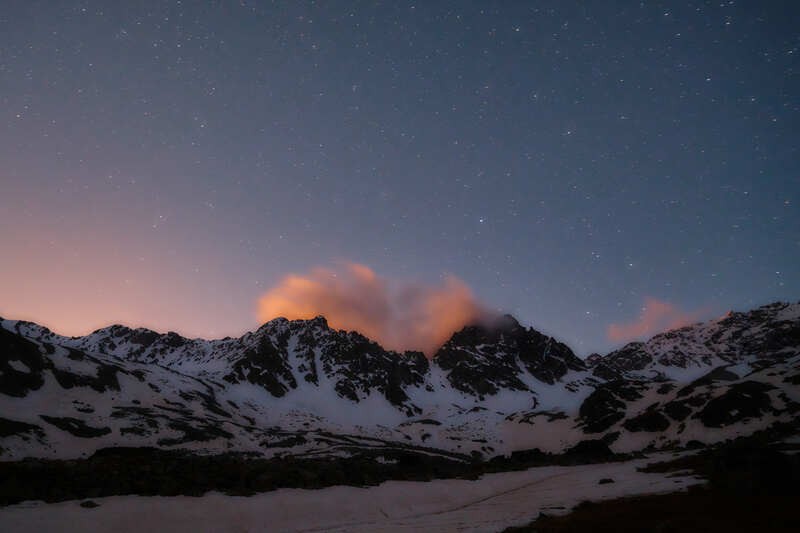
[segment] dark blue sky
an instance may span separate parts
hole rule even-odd
[[[255,326],[255,300],[285,275],[342,260],[361,262],[388,279],[435,283],[448,273],[463,279],[483,302],[562,339],[582,354],[616,345],[607,335],[609,324],[636,321],[647,298],[670,303],[679,313],[706,316],[800,295],[800,161],[798,157],[800,106],[800,5],[795,2],[250,2],[60,2],[4,1],[0,18],[0,314],[30,318],[71,333],[118,321],[206,336],[240,333]]]

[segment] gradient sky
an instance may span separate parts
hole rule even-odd
[[[614,331],[641,333],[654,316],[668,323],[800,296],[800,31],[800,3],[794,2],[278,2],[122,2],[6,0],[0,9],[0,315],[30,319],[74,335],[117,321],[208,337],[239,334],[258,325],[257,300],[286,276],[346,261],[361,263],[393,283],[440,284],[449,274],[465,282],[481,302],[562,339],[583,355],[621,344]]]

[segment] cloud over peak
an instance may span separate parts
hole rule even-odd
[[[465,325],[482,320],[489,315],[465,283],[456,277],[448,274],[440,284],[434,285],[403,281],[390,280],[377,274],[367,266],[352,262],[343,262],[331,267],[317,267],[304,274],[289,274],[258,300],[258,317],[262,322],[281,316],[290,319],[308,319],[323,314],[331,326],[338,329],[355,330],[393,350],[422,350],[429,356],[448,339],[451,334]]]
[[[619,342],[641,339],[661,332],[679,328],[696,322],[702,315],[704,311],[696,311],[690,312],[684,311],[669,302],[659,300],[651,297],[647,297],[638,318],[632,322],[624,323],[616,323],[609,325],[607,332],[609,340]]]

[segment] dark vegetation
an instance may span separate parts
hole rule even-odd
[[[488,461],[467,457],[431,455],[417,451],[398,449],[364,450],[352,457],[283,457],[267,459],[253,455],[238,453],[203,456],[180,450],[163,450],[155,448],[104,448],[86,459],[64,460],[27,459],[13,462],[0,462],[0,505],[8,505],[27,500],[43,500],[49,502],[129,494],[172,496],[178,495],[199,496],[212,490],[234,495],[250,495],[280,488],[320,488],[336,485],[370,486],[389,480],[426,481],[441,478],[475,479],[484,474],[555,464],[568,465],[627,459],[631,457],[613,454],[602,441],[583,441],[559,456],[535,450],[514,453],[509,457],[496,457]],[[377,456],[385,459],[378,463]]]
[[[404,447],[371,449],[354,445],[347,450],[351,457],[299,456],[264,458],[254,454],[238,453],[199,455],[183,450],[166,450],[155,448],[105,448],[87,458],[70,460],[27,459],[11,462],[0,462],[0,506],[29,500],[60,501],[130,494],[170,496],[180,495],[199,496],[209,491],[218,491],[233,495],[248,495],[283,488],[321,488],[334,485],[373,486],[388,480],[424,481],[447,478],[475,479],[485,474],[552,465],[572,465],[629,460],[639,455],[614,454],[607,445],[607,439],[583,440],[561,454],[555,455],[532,449],[484,460],[480,455],[439,455],[421,448]],[[789,435],[797,434],[798,424],[776,424],[770,429],[711,448],[702,448],[693,455],[680,457],[672,461],[650,465],[643,470],[649,472],[667,472],[691,470],[709,480],[709,488],[716,499],[737,498],[741,495],[783,494],[800,496],[799,455],[785,455],[785,449],[799,446],[773,443]],[[639,500],[633,497],[626,505]],[[698,502],[707,494],[700,493]]]

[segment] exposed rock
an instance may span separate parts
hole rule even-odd
[[[632,401],[640,398],[639,385],[622,381],[615,381],[599,385],[582,403],[579,410],[579,415],[586,433],[598,433],[606,430],[624,418],[626,410],[626,401]]]
[[[658,404],[652,405],[646,411],[636,416],[625,421],[623,425],[627,430],[634,432],[657,432],[664,431],[668,428],[670,424],[669,420],[658,411]]]
[[[270,341],[269,337],[263,336],[256,347],[246,350],[233,365],[232,371],[222,379],[231,383],[247,382],[259,385],[269,391],[273,396],[278,397],[284,396],[290,388],[297,388],[297,383],[287,363],[286,355]]]
[[[31,322],[0,321],[0,396],[8,406],[34,406],[26,413],[42,413],[41,426],[17,419],[16,412],[0,413],[0,444],[4,458],[59,454],[57,445],[83,454],[80,439],[104,436],[103,444],[156,443],[164,447],[185,446],[204,451],[253,449],[265,454],[318,453],[349,454],[382,441],[440,447],[478,459],[505,452],[523,441],[550,450],[549,446],[573,447],[588,433],[604,446],[625,451],[632,445],[651,448],[683,446],[693,438],[714,442],[733,432],[711,430],[736,425],[735,433],[753,432],[772,422],[787,422],[799,414],[796,327],[800,319],[800,304],[778,304],[658,335],[646,342],[630,344],[604,357],[594,354],[584,363],[562,344],[507,317],[496,324],[465,327],[453,335],[429,362],[420,352],[395,353],[357,333],[332,329],[322,317],[306,320],[275,319],[240,337],[208,341],[113,325],[85,337],[65,338]],[[710,431],[697,433],[701,423]],[[85,441],[86,451],[97,443]]]
[[[56,427],[77,437],[86,438],[92,438],[102,436],[110,433],[112,431],[107,427],[92,427],[88,425],[82,420],[70,417],[53,417],[45,415],[39,415],[41,419]]]
[[[454,334],[434,356],[433,362],[447,372],[448,381],[458,390],[481,397],[495,394],[501,389],[525,391],[530,390],[520,378],[521,371],[526,370],[542,383],[553,384],[571,370],[583,370],[587,367],[567,346],[532,329],[522,327],[513,317],[507,316],[496,324],[489,326],[469,326]]]
[[[0,437],[19,436],[26,438],[29,436],[36,436],[40,438],[44,436],[44,432],[39,426],[20,421],[12,420],[0,417]]]
[[[44,383],[43,370],[50,366],[46,361],[34,343],[16,334],[0,328],[0,393],[16,397],[24,397],[29,391],[39,389]]]
[[[771,399],[767,392],[775,388],[768,384],[754,381],[746,381],[732,385],[722,396],[711,399],[697,415],[706,427],[723,427],[745,419],[758,417],[772,409]]]
[[[641,370],[645,369],[653,360],[652,356],[647,353],[645,349],[645,344],[641,342],[633,342],[626,345],[622,348],[594,361],[593,373],[599,377],[606,379],[614,379],[627,372]]]

